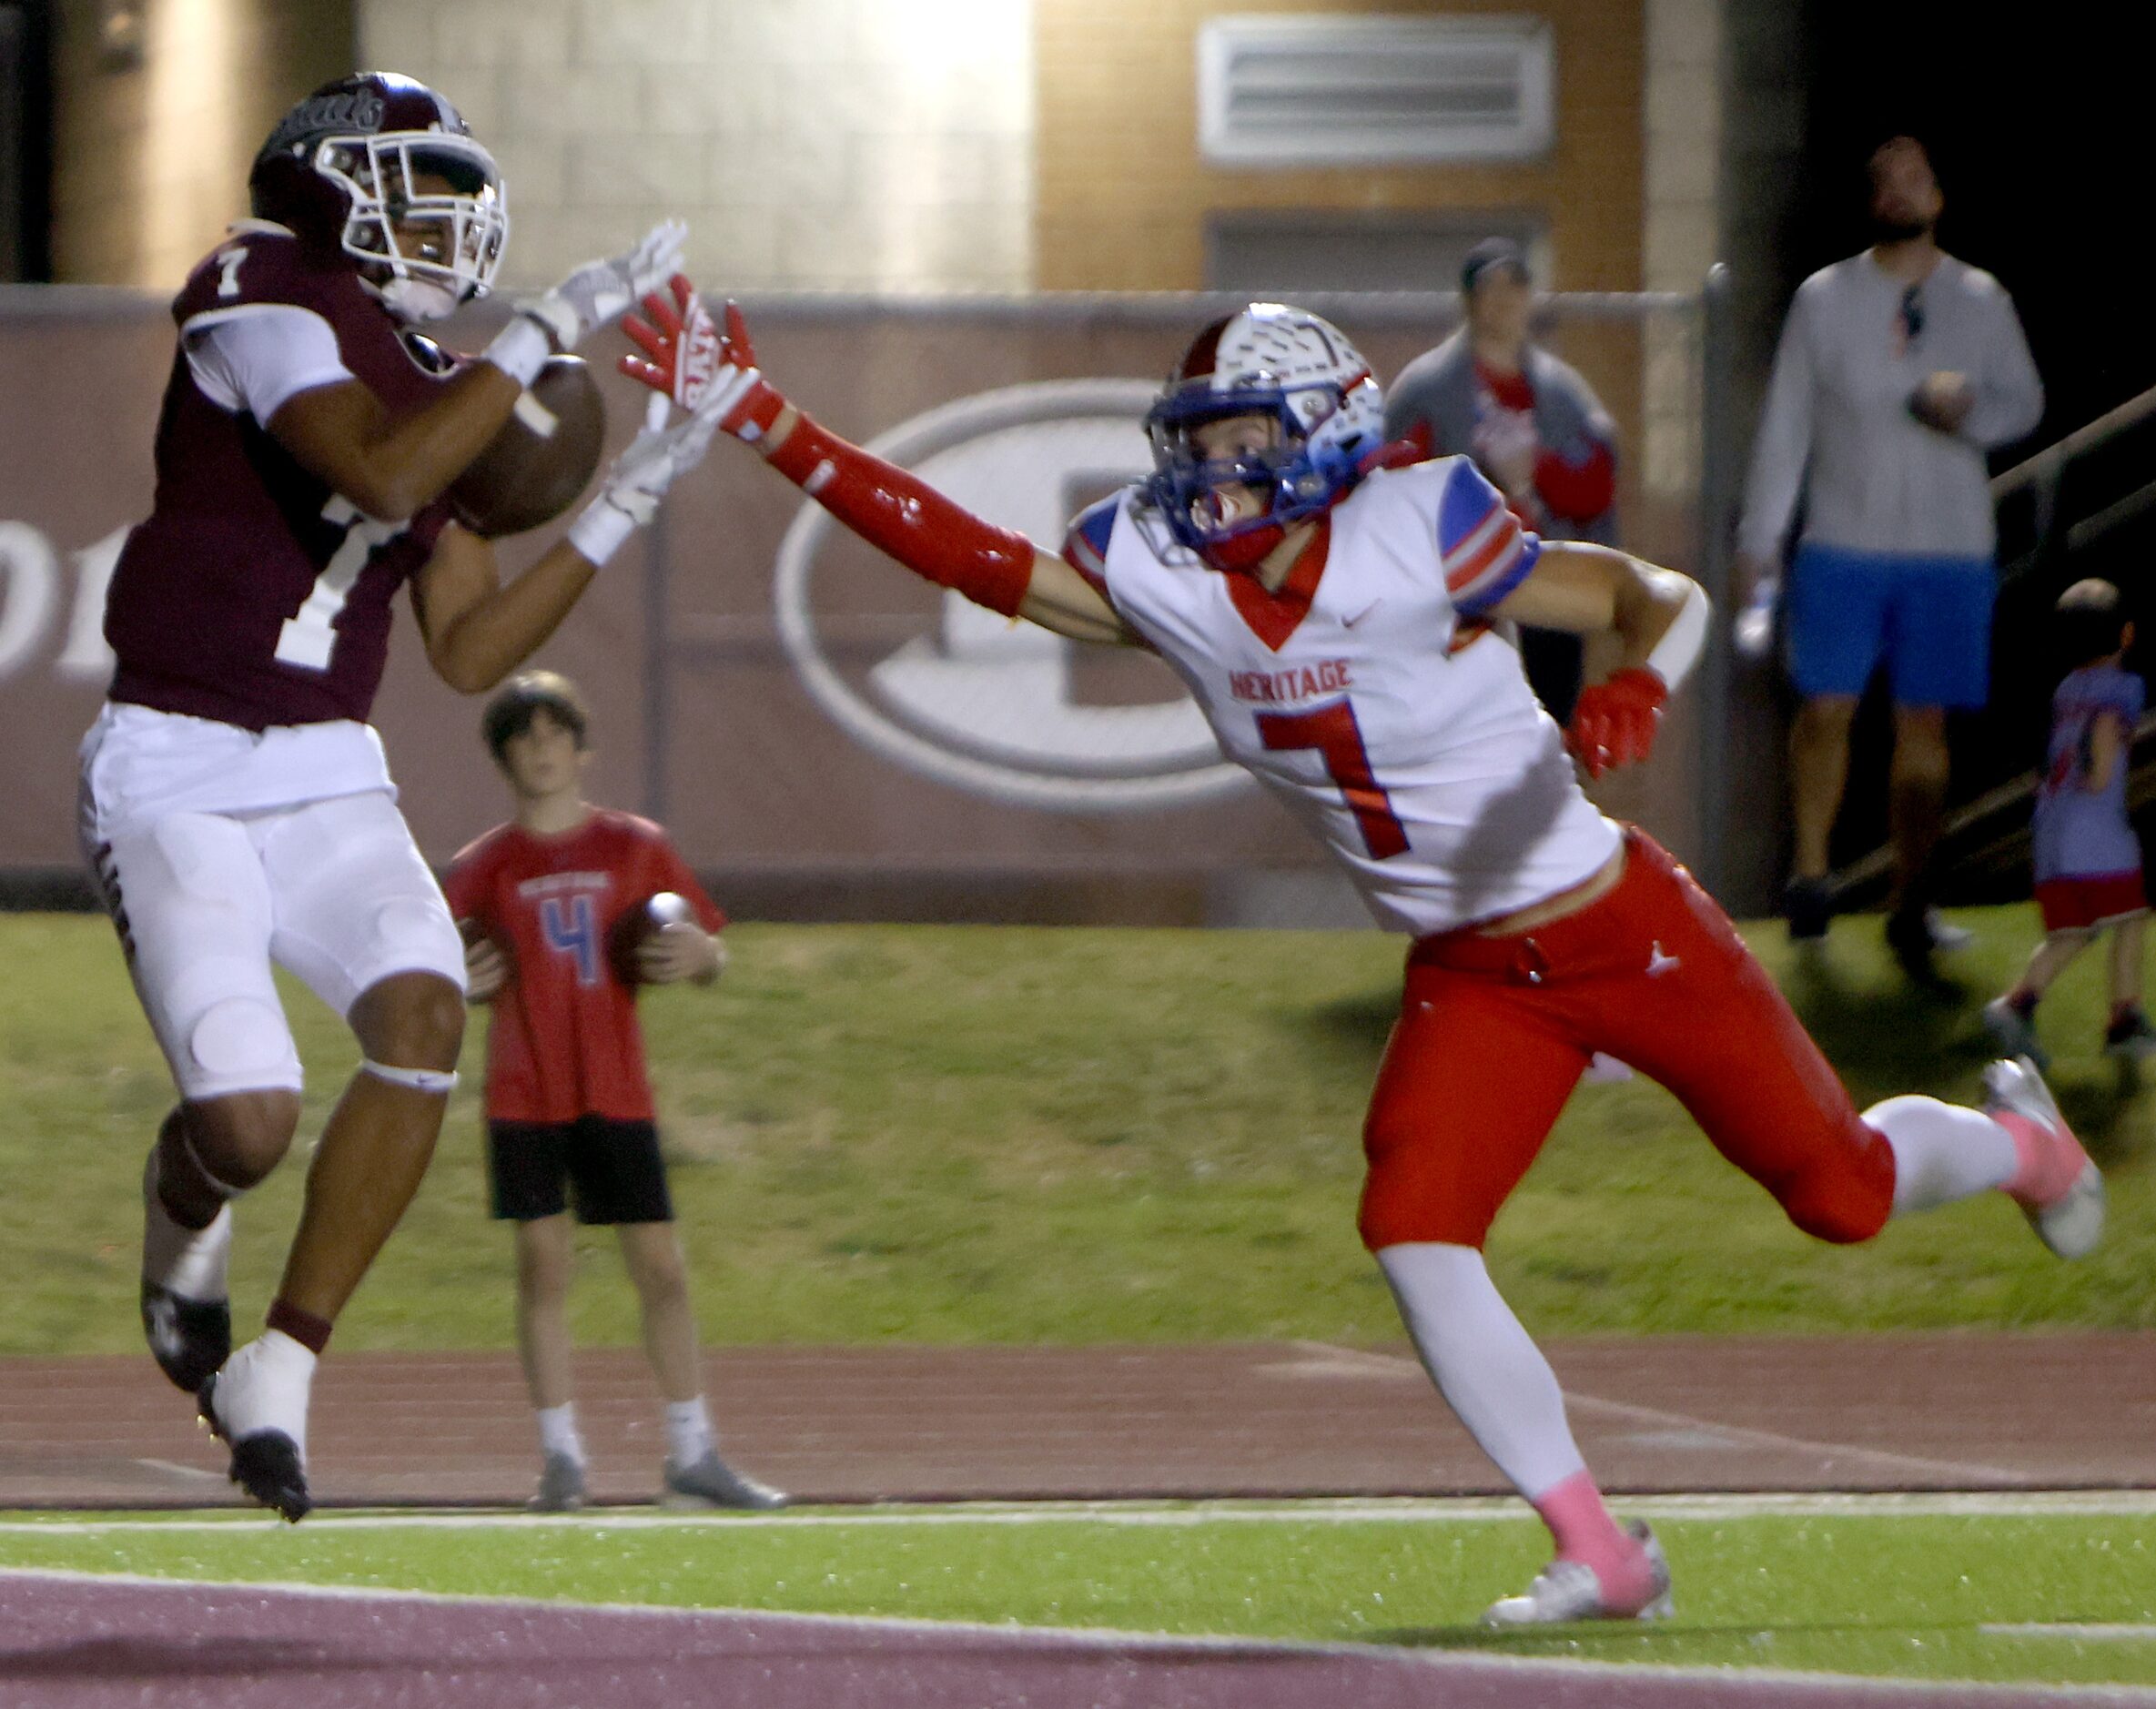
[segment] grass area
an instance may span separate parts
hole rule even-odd
[[[2021,1515],[1833,1512],[1657,1518],[1675,1576],[1679,1616],[1665,1625],[1572,1626],[1529,1634],[1484,1634],[1473,1623],[1486,1602],[1521,1587],[1540,1566],[1546,1540],[1531,1519],[1451,1519],[1424,1511],[1411,1517],[1179,1513],[1171,1523],[1117,1523],[1065,1512],[978,1522],[956,1514],[642,1523],[594,1514],[562,1522],[371,1524],[323,1515],[295,1530],[260,1520],[183,1526],[136,1520],[77,1530],[28,1523],[0,1526],[0,1562],[9,1566],[696,1607],[724,1607],[1488,1650],[1501,1654],[1667,1665],[1757,1666],[1911,1678],[2156,1684],[2156,1516],[2148,1512]],[[1985,1628],[2027,1624],[2111,1627],[2110,1633],[2019,1633]]]
[[[1361,1105],[1396,998],[1400,943],[1378,935],[967,928],[740,926],[731,972],[716,991],[659,992],[647,1004],[653,1057],[701,1320],[712,1341],[1066,1342],[1301,1337],[1375,1342],[1398,1337],[1392,1304],[1353,1233]],[[2061,1096],[2111,1176],[2115,1235],[2094,1259],[2069,1268],[2043,1254],[2003,1199],[1959,1207],[1897,1227],[1862,1250],[1828,1249],[1797,1236],[1759,1190],[1719,1161],[1667,1096],[1645,1083],[1583,1089],[1493,1235],[1491,1258],[1502,1285],[1537,1333],[2156,1323],[2156,1189],[2149,1168],[2156,1107],[2098,1053],[2100,968],[2092,956],[2066,976],[2042,1013]],[[105,923],[86,916],[0,917],[0,1081],[12,1118],[0,1126],[0,1242],[12,1257],[0,1354],[132,1350],[139,1159],[170,1091]],[[1978,933],[1964,1004],[1906,993],[1879,952],[1876,920],[1838,922],[1825,969],[1792,969],[1776,927],[1754,935],[1863,1101],[1908,1089],[1972,1100],[1985,1052],[1974,1006],[2008,980],[2035,933],[2032,909],[1962,914]],[[486,1220],[475,1031],[439,1158],[423,1193],[339,1331],[340,1346],[502,1347],[511,1340],[509,1239]],[[243,1320],[268,1296],[293,1223],[302,1170],[298,1158],[242,1208],[234,1276]],[[633,1343],[633,1303],[604,1237],[585,1237],[592,1261],[573,1305],[581,1339]],[[312,1078],[305,1144],[354,1060],[342,1026],[299,991],[290,1003]]]

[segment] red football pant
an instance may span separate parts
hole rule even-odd
[[[1862,1121],[1836,1074],[1717,905],[1659,845],[1636,828],[1627,833],[1628,866],[1615,887],[1584,910],[1521,935],[1488,938],[1467,931],[1419,940],[1410,953],[1402,1006],[1374,1088],[1363,1135],[1368,1166],[1359,1225],[1372,1251],[1408,1241],[1482,1247],[1493,1219],[1537,1154],[1594,1052],[1623,1060],[1674,1092],[1723,1156],[1766,1188],[1799,1229],[1831,1242],[1857,1242],[1877,1234],[1891,1212],[1896,1168],[1887,1139]]]

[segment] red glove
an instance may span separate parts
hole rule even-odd
[[[1666,684],[1651,670],[1636,667],[1621,670],[1604,682],[1581,690],[1567,733],[1567,746],[1593,779],[1617,766],[1642,762],[1648,758],[1668,694]]]
[[[650,357],[623,356],[620,369],[691,412],[717,414],[720,429],[752,442],[761,438],[785,407],[786,400],[763,379],[756,367],[744,321],[736,303],[725,304],[725,334],[720,335],[690,280],[678,273],[671,279],[673,304],[653,292],[643,298],[646,319],[632,312],[623,319],[623,331]]]

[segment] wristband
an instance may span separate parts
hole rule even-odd
[[[483,350],[481,359],[493,364],[521,386],[529,388],[554,350],[546,330],[538,321],[521,313],[512,317]]]
[[[633,515],[603,496],[584,509],[566,533],[567,541],[596,568],[603,566],[635,531],[639,524]]]
[[[1705,642],[1710,606],[1704,592],[1696,582],[1670,571],[1653,571],[1664,588],[1672,577],[1683,585],[1683,602],[1674,620],[1649,653],[1645,667],[1654,672],[1672,693],[1679,687],[1697,662]]]
[[[979,519],[909,473],[828,432],[805,413],[767,460],[856,534],[920,576],[1006,616],[1017,616],[1032,580],[1037,548],[1027,537]]]

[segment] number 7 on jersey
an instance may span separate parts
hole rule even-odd
[[[1258,713],[1255,722],[1266,748],[1275,751],[1311,749],[1320,752],[1329,774],[1354,814],[1369,856],[1379,861],[1406,853],[1410,844],[1403,826],[1393,812],[1390,796],[1374,776],[1351,703],[1342,699],[1301,713]]]

